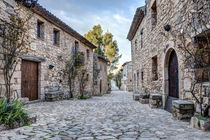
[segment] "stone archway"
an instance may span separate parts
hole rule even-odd
[[[165,109],[170,112],[172,111],[172,101],[175,100],[179,99],[179,68],[177,55],[176,51],[172,48],[169,48],[165,56],[164,69],[164,91],[165,97],[163,102],[164,106]]]

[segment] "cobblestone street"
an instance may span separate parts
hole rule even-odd
[[[76,139],[81,140],[90,140],[95,139],[104,140],[108,139],[135,140],[156,140],[161,139],[174,140],[210,140],[210,132],[204,132],[194,129],[188,128],[189,124],[188,122],[173,120],[171,114],[161,109],[150,109],[148,105],[143,105],[138,102],[133,101],[132,97],[132,93],[127,93],[119,91],[113,91],[111,94],[100,97],[93,97],[92,99],[84,100],[70,100],[55,102],[44,102],[33,104],[26,106],[27,110],[37,115],[38,122],[29,126],[7,131],[0,132],[0,139],[3,140],[12,139],[10,140],[18,139],[16,140],[25,139],[39,139],[72,140]]]

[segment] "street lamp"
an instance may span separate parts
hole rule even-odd
[[[36,3],[37,5],[38,0],[15,0],[19,3],[21,3],[25,6],[29,8],[31,8],[35,7]]]

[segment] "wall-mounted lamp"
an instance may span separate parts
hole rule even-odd
[[[53,69],[54,67],[54,65],[50,64],[49,67],[49,69]]]
[[[170,31],[171,30],[171,26],[167,24],[167,25],[164,26],[165,31]]]

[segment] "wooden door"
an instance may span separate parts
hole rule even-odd
[[[169,96],[177,98],[179,98],[179,90],[178,92],[179,88],[178,81],[179,81],[178,76],[178,63],[177,56],[175,52],[176,51],[172,51],[169,62],[169,68],[168,70],[169,74],[168,72],[169,78]]]
[[[39,99],[38,98],[38,63],[29,61],[22,60],[21,71],[22,75],[21,73],[21,96],[24,97],[28,97],[30,101],[35,100]]]
[[[176,51],[172,51],[170,56],[168,69],[169,83],[169,95],[166,101],[166,107],[165,109],[170,112],[172,111],[172,104],[173,100],[177,100],[179,97],[179,87],[178,70],[178,63],[177,56],[175,52]]]

